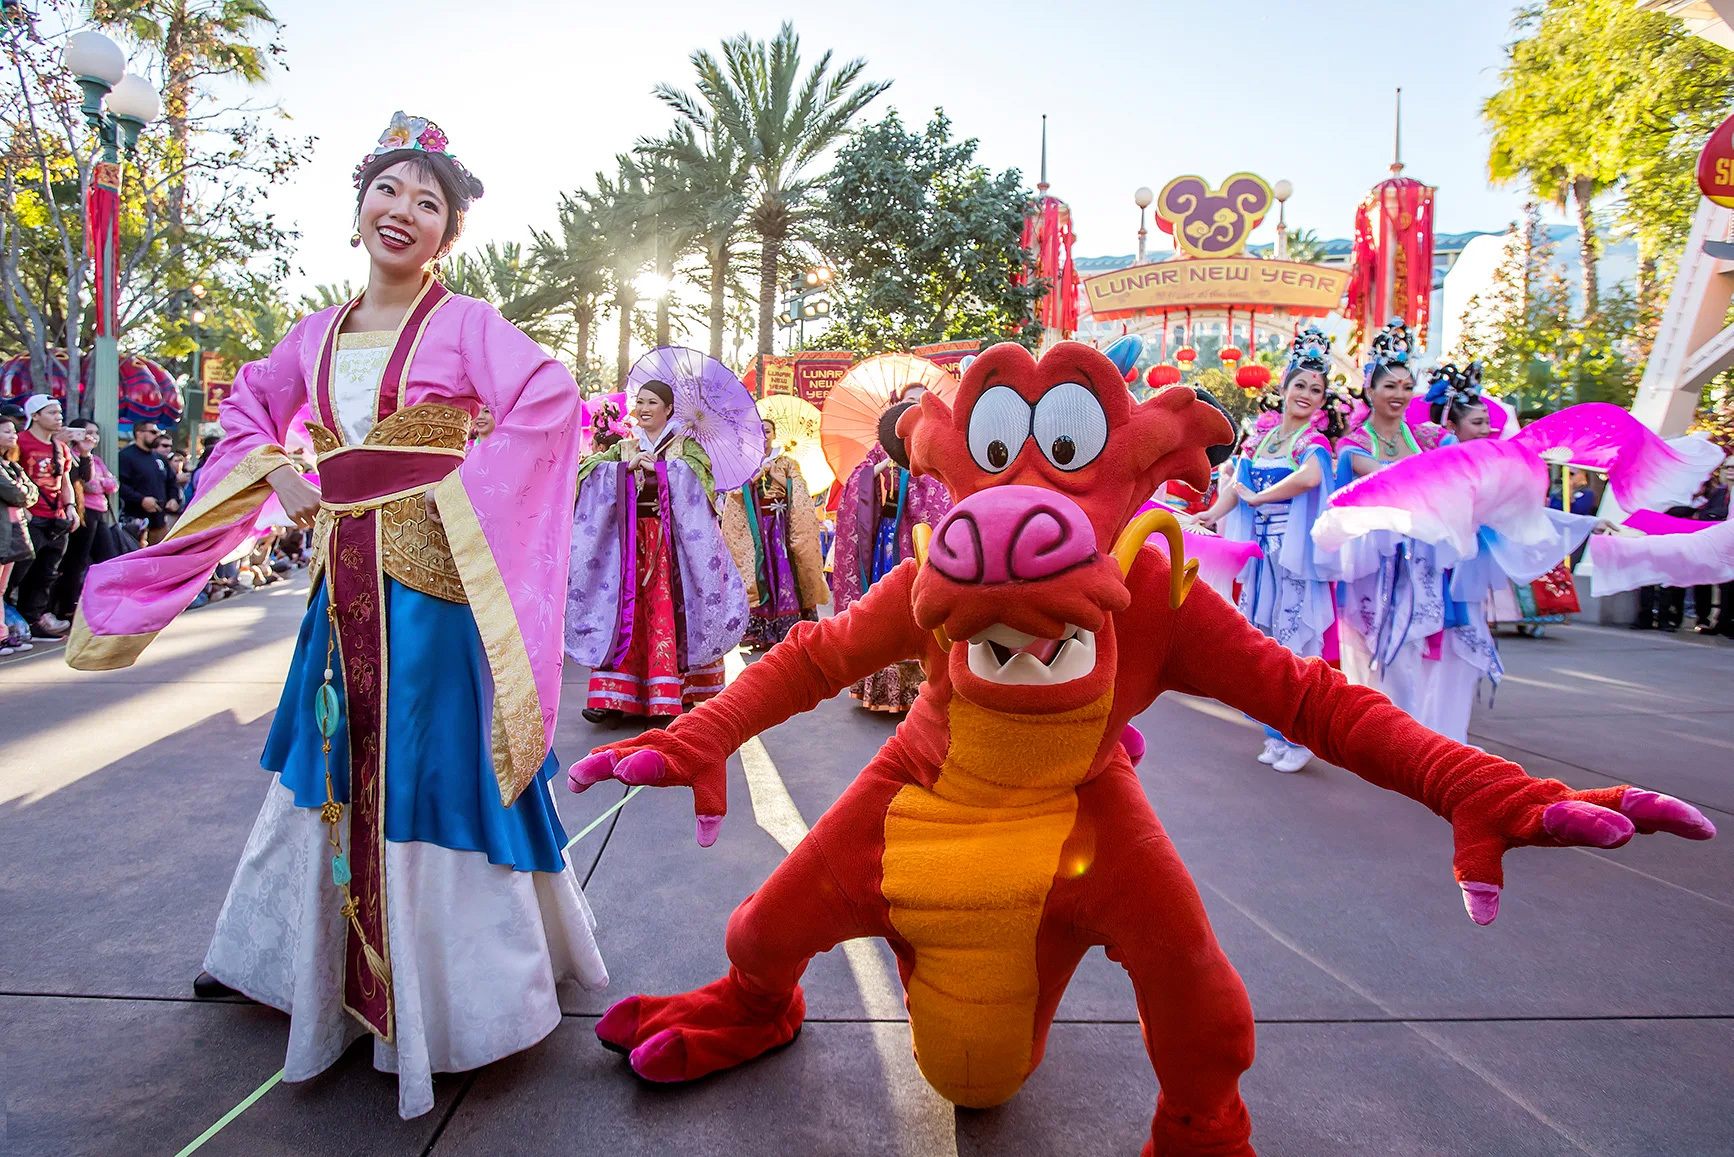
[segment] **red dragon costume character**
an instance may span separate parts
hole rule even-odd
[[[1175,567],[1144,539],[1161,528],[1179,561],[1179,532],[1161,511],[1132,517],[1163,481],[1208,484],[1207,448],[1230,441],[1229,423],[1188,388],[1170,388],[1136,404],[1114,364],[1090,346],[1061,342],[1038,361],[1016,344],[990,348],[967,369],[953,409],[930,393],[896,423],[914,471],[940,478],[958,501],[918,559],[906,561],[840,617],[799,626],[723,693],[668,728],[601,748],[571,769],[575,791],[606,779],[693,788],[700,844],[712,843],[726,808],[725,761],[746,739],[836,694],[865,674],[916,655],[928,676],[918,701],[886,745],[728,924],[728,975],[692,993],[622,999],[598,1022],[597,1035],[650,1081],[691,1081],[792,1041],[805,1015],[800,979],[811,957],[853,937],[883,937],[898,957],[918,1065],[928,1081],[954,1104],[986,1108],[1011,1098],[1040,1062],[1055,1007],[1083,953],[1098,945],[1129,971],[1159,1091],[1147,1154],[1251,1155],[1250,1123],[1237,1083],[1254,1057],[1253,1015],[1241,979],[1218,947],[1194,884],[1149,803],[1120,739],[1129,721],[1166,689],[1217,698],[1372,782],[1422,802],[1454,826],[1456,875],[1471,917],[1485,925],[1497,912],[1503,852],[1524,845],[1616,847],[1641,830],[1707,839],[1715,829],[1688,803],[1626,786],[1579,792],[1423,729],[1381,695],[1272,643],[1208,586],[1188,592],[1193,564]]]

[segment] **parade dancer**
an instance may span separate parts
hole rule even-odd
[[[769,418],[763,420],[766,456],[755,479],[728,494],[722,514],[723,531],[744,582],[752,613],[742,645],[761,652],[781,641],[795,622],[816,619],[816,609],[832,599],[825,577],[818,518],[811,495],[798,463],[778,446],[776,424]]]
[[[747,618],[742,582],[719,529],[710,457],[694,438],[683,435],[672,387],[661,380],[644,381],[632,399],[635,424],[630,435],[584,460],[578,471],[578,503],[573,523],[566,619],[566,650],[576,661],[592,668],[583,718],[594,724],[613,726],[629,715],[663,722],[722,691],[725,680],[722,656],[739,644]]]
[[[400,113],[356,171],[356,237],[370,259],[368,288],[356,299],[303,318],[265,360],[244,365],[221,412],[225,440],[202,471],[198,498],[163,542],[93,568],[67,653],[73,667],[96,670],[126,666],[200,592],[215,565],[253,533],[257,510],[274,491],[289,517],[315,534],[315,585],[261,763],[274,777],[225,901],[196,991],[205,997],[236,991],[290,1014],[285,1080],[302,1081],[328,1068],[361,1033],[373,1033],[375,1068],[398,1074],[398,1112],[407,1119],[433,1108],[432,1073],[470,1070],[536,1044],[561,1022],[555,985],[569,977],[592,989],[607,983],[587,905],[562,851],[567,840],[547,789],[560,685],[559,633],[569,522],[563,515],[574,486],[579,398],[569,373],[487,303],[452,293],[427,271],[450,248],[482,186],[452,155],[436,124]],[[310,403],[320,489],[306,482],[283,448],[296,412]],[[495,430],[464,453],[471,420],[485,405]]]
[[[1424,675],[1422,668],[1432,650],[1429,641],[1444,629],[1443,577],[1431,547],[1391,530],[1352,540],[1325,566],[1344,582],[1339,594],[1338,619],[1342,669],[1350,681],[1379,689],[1413,717],[1419,713]],[[1339,487],[1436,446],[1440,432],[1409,424],[1404,414],[1415,388],[1409,331],[1401,319],[1393,318],[1371,343],[1362,392],[1367,414],[1338,445],[1337,483]]]
[[[875,445],[849,476],[838,506],[833,579],[836,612],[840,614],[907,558],[914,557],[913,530],[916,525],[936,526],[952,505],[944,485],[934,477],[913,475],[904,463],[893,460],[883,445]],[[852,685],[849,694],[870,710],[893,713],[906,712],[916,700],[923,677],[919,663],[907,658],[865,677]],[[928,391],[915,385],[901,392],[880,422],[882,428],[894,422]]]
[[[1202,520],[1217,525],[1225,538],[1257,544],[1262,557],[1252,558],[1241,572],[1239,608],[1252,624],[1298,656],[1321,657],[1335,613],[1331,583],[1322,574],[1310,531],[1334,486],[1330,439],[1342,433],[1340,403],[1328,384],[1330,341],[1316,326],[1295,335],[1279,390],[1280,418],[1261,422],[1233,462],[1223,466],[1226,482]],[[1288,774],[1300,770],[1310,761],[1312,752],[1265,725],[1266,741],[1258,760]]]
[[[1417,721],[1456,742],[1466,743],[1472,706],[1482,678],[1496,689],[1504,671],[1486,615],[1486,602],[1496,586],[1502,590],[1509,579],[1485,551],[1474,559],[1443,570],[1444,638],[1427,643],[1438,659],[1422,663]],[[1423,433],[1437,438],[1441,446],[1463,444],[1494,436],[1488,406],[1481,393],[1481,365],[1473,361],[1465,371],[1450,363],[1433,370],[1426,395],[1432,428]]]

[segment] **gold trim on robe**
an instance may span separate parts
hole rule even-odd
[[[165,542],[222,526],[255,514],[271,493],[266,477],[278,467],[295,465],[281,446],[265,445],[250,451],[210,489],[199,496],[164,538]],[[90,671],[111,670],[129,667],[156,636],[157,632],[123,635],[93,635],[79,607],[68,637],[64,659],[73,669]]]
[[[433,491],[448,542],[470,604],[494,681],[492,753],[502,804],[509,807],[538,774],[548,752],[544,718],[532,668],[507,588],[459,474],[453,473],[436,485]]]

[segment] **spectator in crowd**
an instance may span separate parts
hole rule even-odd
[[[181,488],[176,484],[167,458],[156,451],[160,433],[153,422],[141,422],[134,425],[132,443],[119,452],[118,477],[124,518],[145,523],[145,534],[140,537],[147,543],[158,543],[167,533],[170,515],[180,509]]]
[[[75,457],[73,476],[81,495],[81,524],[69,534],[59,576],[51,593],[50,610],[59,619],[71,621],[78,606],[87,572],[92,561],[92,550],[96,535],[107,527],[111,496],[118,491],[118,482],[96,452],[100,431],[98,424],[91,419],[77,418],[66,424],[80,433],[68,444]]]
[[[1696,631],[1701,634],[1714,634],[1734,639],[1734,581],[1721,583],[1716,589],[1709,585],[1694,586],[1693,596],[1696,618]],[[1730,491],[1734,484],[1734,455],[1731,455],[1706,484],[1703,504],[1694,511],[1693,518],[1702,521],[1726,521],[1730,512]],[[1712,594],[1717,591],[1716,617],[1712,622]]]
[[[61,404],[47,395],[32,395],[23,407],[30,426],[18,435],[17,446],[22,469],[37,489],[37,500],[29,509],[29,533],[35,557],[14,569],[15,605],[37,640],[63,639],[71,624],[50,614],[50,598],[71,531],[79,524],[79,502],[72,474],[76,460],[67,443],[76,435],[82,441],[82,432],[64,426]]]
[[[38,496],[35,486],[19,463],[18,439],[22,418],[0,417],[0,589],[5,589],[15,567],[30,562],[34,553],[29,532],[29,508],[36,503]],[[4,638],[0,640],[0,656],[31,648],[29,627],[11,606],[6,605]]]

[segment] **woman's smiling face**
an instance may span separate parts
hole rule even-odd
[[[364,194],[359,211],[359,231],[371,259],[378,266],[395,273],[411,273],[425,267],[438,257],[450,219],[446,198],[431,175],[422,173],[414,163],[406,160],[396,163],[375,176]]]
[[[1394,367],[1381,372],[1371,391],[1370,404],[1375,412],[1382,412],[1388,416],[1400,418],[1406,408],[1415,388],[1415,382],[1410,370]]]
[[[1303,370],[1291,377],[1283,393],[1284,415],[1303,419],[1310,418],[1323,403],[1326,388],[1324,376],[1317,371]]]

